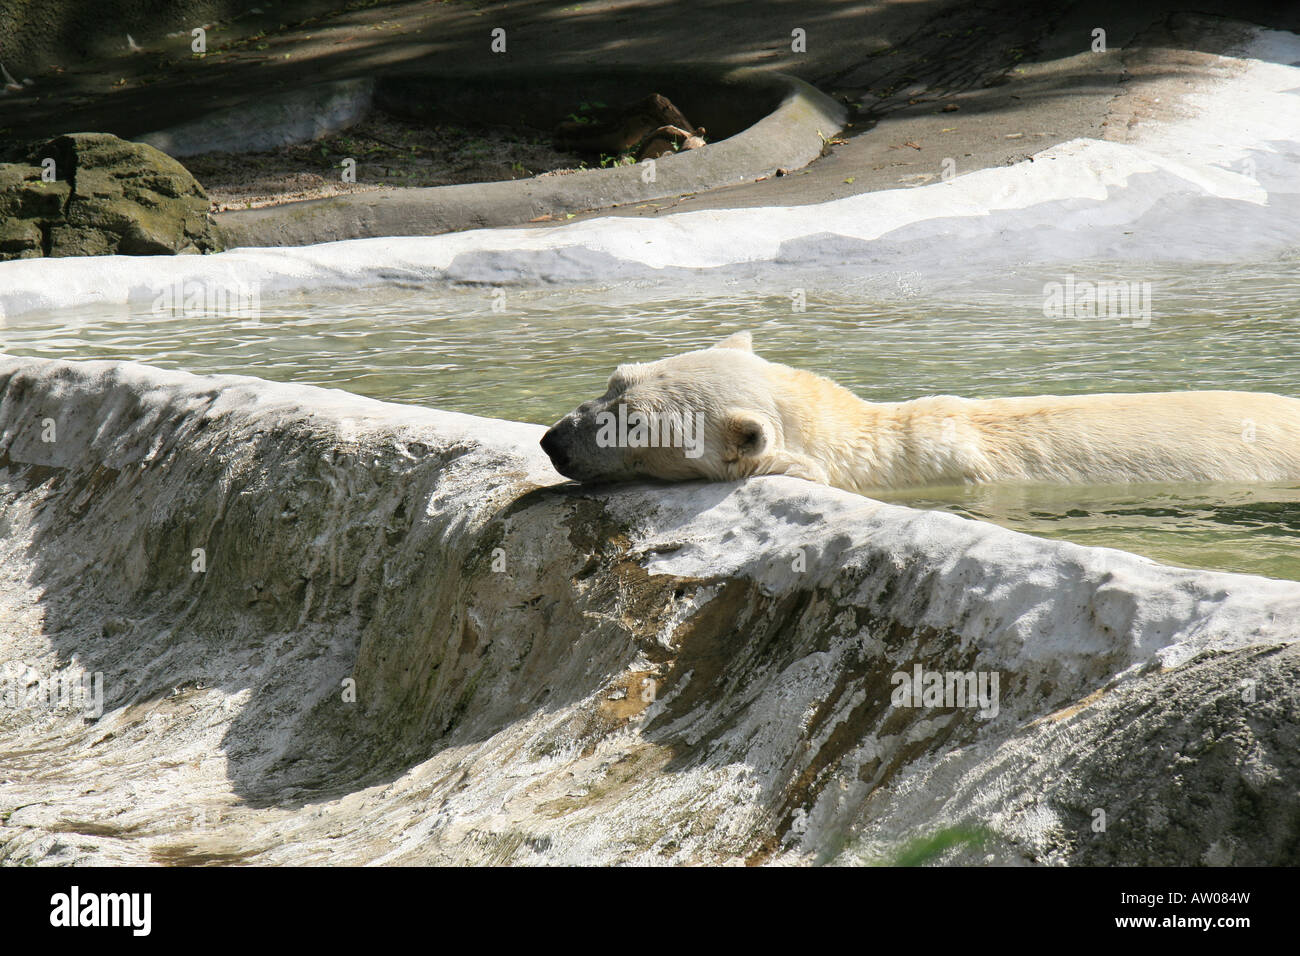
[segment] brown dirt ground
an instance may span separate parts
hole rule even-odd
[[[519,179],[547,173],[560,173],[587,168],[584,156],[556,149],[547,133],[522,129],[478,128],[444,125],[431,127],[376,113],[355,126],[310,143],[286,146],[270,151],[247,153],[206,153],[181,160],[207,190],[214,212],[257,207],[391,187],[427,187],[463,183]],[[355,159],[355,182],[343,182],[344,159]]]

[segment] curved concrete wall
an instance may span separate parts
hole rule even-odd
[[[360,81],[333,84],[223,113],[212,121],[201,119],[176,130],[152,134],[142,140],[179,156],[214,148],[306,140],[360,119],[371,102],[391,112],[446,122],[521,124],[548,131],[594,89],[615,104],[638,99],[651,90],[667,94],[695,124],[707,126],[711,139],[707,146],[659,158],[654,164],[584,170],[570,175],[417,188],[386,189],[217,214],[216,221],[233,246],[291,246],[381,236],[429,236],[460,230],[525,223],[534,218],[602,209],[734,185],[774,174],[778,168],[798,170],[820,157],[826,141],[841,129],[847,113],[842,105],[801,80],[781,73],[680,65],[633,69],[602,69],[598,72],[500,73],[485,77],[441,77],[418,73],[381,76],[372,84]],[[302,102],[313,97],[318,106],[303,112]]]
[[[38,688],[60,674],[102,674],[102,707],[72,711],[39,701],[0,702],[0,730],[9,753],[0,798],[0,861],[9,862],[857,862],[887,857],[904,841],[953,825],[988,829],[986,841],[949,854],[1008,862],[1294,862],[1297,780],[1295,687],[1300,583],[1174,569],[1119,552],[1045,541],[953,516],[895,507],[791,479],[591,490],[561,483],[536,445],[541,428],[388,404],[333,391],[124,365],[1,358],[0,387],[0,656],[8,688]],[[996,676],[997,695],[979,708],[896,698],[916,670]],[[1095,808],[1109,813],[1109,829],[1094,833]]]

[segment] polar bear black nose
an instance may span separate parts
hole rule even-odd
[[[568,457],[561,445],[560,439],[557,435],[557,429],[553,427],[544,434],[540,442],[541,447],[551,460],[554,467],[563,474],[568,464]]]

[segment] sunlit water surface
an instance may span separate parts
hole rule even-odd
[[[897,401],[940,392],[972,397],[1218,388],[1300,394],[1300,287],[1293,261],[1250,268],[1205,266],[1145,273],[1102,265],[1076,269],[1081,278],[1151,281],[1152,317],[1044,318],[1044,286],[1062,275],[1010,270],[1003,276],[947,282],[902,276],[879,276],[825,288],[803,286],[804,311],[796,311],[796,292],[719,283],[700,293],[648,282],[589,289],[384,288],[262,301],[258,320],[85,309],[0,323],[0,348],[12,354],[130,360],[201,373],[237,373],[348,390],[381,399],[547,424],[603,389],[609,373],[620,362],[648,360],[703,346],[736,329],[752,329],[760,355],[829,376],[868,400]],[[976,517],[1033,534],[1131,551],[1176,564],[1300,579],[1300,482],[1268,485],[1153,485],[1110,487],[971,487],[896,493],[889,500]]]

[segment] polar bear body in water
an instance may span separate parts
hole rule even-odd
[[[558,472],[577,481],[609,481],[648,477],[670,480],[732,480],[757,475],[790,475],[860,493],[917,486],[996,482],[1091,484],[1142,482],[1252,482],[1300,480],[1300,399],[1264,393],[1209,391],[1026,397],[980,400],[938,395],[899,403],[872,403],[815,374],[766,361],[753,353],[749,332],[739,333],[710,348],[647,363],[618,366],[604,395],[580,406],[547,431],[541,443]]]

